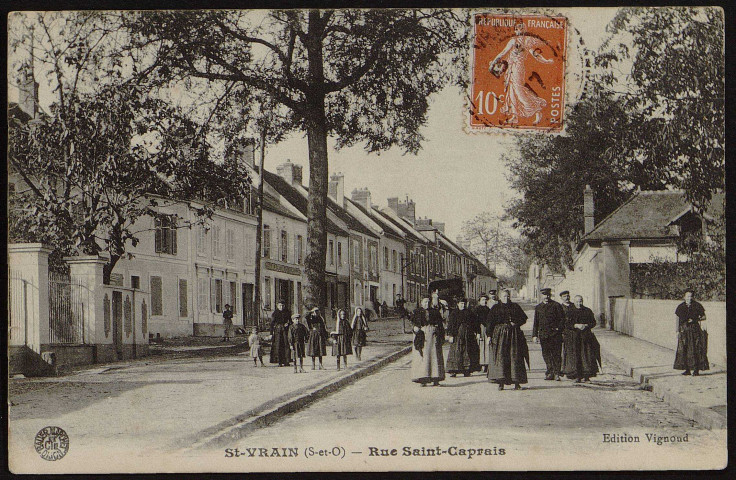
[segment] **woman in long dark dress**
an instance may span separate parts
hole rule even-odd
[[[510,301],[510,290],[502,290],[501,295],[501,302],[491,308],[486,325],[487,331],[492,332],[489,339],[491,346],[491,356],[489,363],[487,378],[489,382],[497,383],[499,390],[503,390],[505,385],[515,384],[515,390],[521,390],[521,384],[527,383],[527,375],[524,363],[529,364],[529,354],[525,336],[520,327],[526,322],[528,317],[519,305]]]
[[[574,300],[574,304],[566,310],[565,327],[563,334],[564,350],[562,373],[571,379],[575,379],[576,383],[583,381],[587,382],[598,373],[600,361],[600,347],[595,335],[591,330],[597,325],[592,310],[584,306],[582,296],[577,295]]]
[[[309,335],[307,343],[307,355],[312,358],[312,370],[315,370],[315,359],[319,358],[319,369],[323,370],[323,361],[322,357],[326,355],[326,338],[327,340],[326,328],[324,320],[319,313],[319,308],[315,306],[310,308],[306,316],[307,326],[309,331]]]
[[[332,333],[334,341],[332,348],[332,355],[336,357],[337,370],[339,371],[341,367],[340,358],[342,356],[344,367],[347,368],[347,355],[352,355],[352,349],[351,345],[352,339],[352,334],[350,324],[347,318],[347,312],[343,309],[338,310],[335,329]]]
[[[439,309],[431,307],[429,297],[425,296],[421,301],[421,306],[415,310],[412,316],[413,329],[415,336],[413,347],[411,373],[412,381],[425,386],[430,383],[437,386],[445,379],[445,372],[442,346],[444,342],[444,330],[443,319]]]
[[[282,300],[278,300],[276,309],[272,315],[271,330],[271,340],[270,363],[278,363],[279,366],[288,366],[290,363],[290,351],[288,339],[288,329],[291,322],[291,314],[289,310],[285,308],[285,304]]]
[[[294,314],[292,317],[292,323],[289,328],[288,333],[288,338],[291,351],[294,358],[294,373],[304,372],[303,366],[303,362],[305,355],[305,344],[308,334],[307,328],[301,323],[299,314]],[[299,364],[297,371],[297,359]]]
[[[355,311],[354,316],[351,322],[352,340],[352,344],[358,361],[361,361],[362,349],[366,344],[367,338],[366,332],[369,330],[368,324],[362,309],[358,306]]]
[[[473,312],[465,308],[467,302],[465,298],[457,299],[457,309],[450,311],[447,332],[451,344],[447,360],[446,371],[452,377],[461,372],[466,378],[473,372],[480,370],[480,352],[477,337],[480,333],[480,329]]]
[[[707,357],[707,337],[699,323],[706,320],[705,310],[701,304],[693,299],[693,292],[687,291],[684,297],[684,302],[678,305],[675,313],[678,319],[678,341],[674,369],[684,369],[683,375],[690,375],[691,371],[693,376],[697,376],[701,370],[709,370],[709,363]]]

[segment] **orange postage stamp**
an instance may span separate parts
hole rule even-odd
[[[563,127],[565,86],[565,71],[567,32],[567,19],[561,16],[493,14],[484,13],[474,15],[474,36],[472,56],[472,82],[469,101],[470,127],[475,130],[492,129],[558,131]]]

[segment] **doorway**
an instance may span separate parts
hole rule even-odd
[[[254,284],[248,283],[242,283],[242,299],[243,321],[243,326],[251,326],[255,325],[255,322],[253,312],[253,308]]]
[[[123,315],[122,292],[118,291],[113,291],[112,293],[113,339],[116,356],[118,360],[122,360],[124,355],[123,348]]]

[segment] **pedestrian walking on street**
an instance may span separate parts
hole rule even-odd
[[[600,353],[600,345],[591,329],[597,325],[592,310],[584,306],[582,296],[576,295],[574,304],[567,314],[565,321],[564,346],[565,350],[563,361],[563,372],[569,379],[575,379],[576,384],[582,381],[587,382],[598,373],[601,362]]]
[[[292,317],[292,323],[289,328],[288,333],[288,341],[294,360],[294,373],[304,372],[303,366],[303,362],[305,355],[305,342],[307,341],[308,333],[307,329],[300,321],[300,315],[295,313]],[[299,368],[297,371],[297,358],[299,363]]]
[[[490,348],[488,340],[489,335],[485,326],[490,309],[488,304],[489,296],[482,292],[479,297],[478,304],[475,308],[474,312],[479,328],[478,347],[479,345],[479,363],[484,373],[487,373],[490,354]],[[495,296],[496,291],[494,290],[489,291]]]
[[[521,390],[521,384],[527,383],[527,375],[524,363],[529,367],[529,354],[525,336],[520,327],[526,323],[528,317],[518,304],[511,302],[509,290],[502,290],[501,295],[501,301],[491,308],[486,325],[487,331],[492,332],[489,338],[491,349],[487,378],[489,382],[498,383],[498,390],[503,390],[505,385],[515,384],[515,390]]]
[[[315,370],[315,359],[319,359],[319,369],[323,370],[323,358],[326,354],[326,347],[327,335],[325,322],[319,312],[319,308],[315,306],[308,306],[309,311],[306,316],[307,326],[309,330],[309,335],[307,345],[307,355],[312,358],[312,370]]]
[[[401,319],[408,318],[408,313],[405,308],[405,303],[406,303],[401,294],[397,294],[396,299],[394,303],[396,310],[398,314]]]
[[[465,308],[467,301],[464,297],[456,300],[457,309],[450,311],[447,332],[450,343],[450,347],[447,360],[446,371],[453,378],[460,372],[467,377],[473,372],[480,371],[478,337],[481,332],[474,313]]]
[[[272,341],[271,339],[270,363],[277,364],[280,366],[288,366],[290,363],[290,352],[288,340],[288,329],[291,322],[291,312],[285,308],[285,303],[281,298],[277,303],[276,310],[272,313],[271,332]]]
[[[706,315],[702,304],[694,300],[692,291],[687,291],[684,296],[684,302],[677,306],[675,313],[678,320],[678,341],[674,369],[684,369],[683,375],[690,375],[697,376],[701,370],[709,370],[709,363],[707,357],[707,332],[701,328],[700,323],[706,320]]]
[[[223,317],[224,331],[224,335],[223,342],[230,340],[232,334],[233,324],[232,320],[233,316],[233,313],[231,305],[227,304],[224,306]]]
[[[545,380],[561,380],[560,375],[562,359],[562,335],[564,327],[565,315],[563,308],[560,304],[551,299],[551,288],[541,288],[542,301],[535,308],[534,320],[532,337],[535,342],[541,344],[542,353],[546,366],[546,371]]]
[[[361,308],[357,307],[355,311],[354,316],[351,322],[352,338],[352,344],[354,348],[357,360],[361,361],[362,348],[366,345],[367,339],[366,333],[369,329],[367,321]]]
[[[412,318],[413,328],[415,335],[415,341],[413,345],[411,374],[413,382],[420,383],[422,387],[430,383],[436,386],[440,385],[440,381],[445,380],[445,372],[442,346],[444,342],[444,329],[443,320],[439,309],[430,306],[430,299],[427,295],[421,299],[421,306],[414,311]]]
[[[250,355],[253,359],[254,363],[254,366],[258,367],[258,362],[260,359],[261,366],[265,366],[262,357],[263,354],[257,327],[253,327],[252,333],[249,337],[248,340],[250,347]]]
[[[351,344],[352,340],[352,335],[350,323],[347,318],[347,313],[345,309],[339,309],[337,316],[335,330],[331,334],[333,338],[332,355],[336,357],[337,370],[339,371],[341,367],[340,358],[343,358],[344,367],[347,368],[347,355],[352,355],[352,348]]]

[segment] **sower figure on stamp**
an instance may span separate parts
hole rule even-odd
[[[412,381],[425,386],[430,383],[437,386],[445,379],[445,372],[442,348],[444,341],[444,329],[443,320],[439,309],[430,306],[430,299],[427,295],[421,299],[421,306],[414,311],[412,319],[415,341],[413,346],[411,371]]]
[[[485,325],[490,309],[488,302],[489,296],[482,292],[479,297],[478,304],[475,308],[474,312],[479,331],[478,339],[479,351],[479,363],[483,371],[487,373],[488,365],[488,359],[490,356],[490,348],[488,345],[488,334]],[[493,289],[491,292],[495,292]]]
[[[535,342],[540,343],[544,360],[546,364],[546,371],[545,380],[561,380],[560,374],[562,359],[562,334],[564,326],[565,316],[563,308],[560,304],[551,299],[551,288],[544,288],[540,291],[543,298],[542,302],[538,304],[535,308],[533,331],[532,335]]]
[[[673,369],[684,369],[683,375],[690,375],[691,371],[693,376],[697,376],[701,370],[709,370],[709,363],[707,357],[707,332],[701,329],[700,322],[707,320],[703,305],[694,300],[692,291],[687,291],[684,296],[684,302],[677,306],[675,313],[678,320],[678,343],[674,365]]]
[[[448,327],[447,331],[451,345],[448,354],[446,371],[453,377],[458,373],[462,373],[466,377],[471,375],[471,373],[480,370],[479,357],[479,348],[477,340],[479,333],[479,326],[473,313],[469,310],[465,308],[467,302],[465,298],[456,299],[457,309],[451,311],[449,315]]]
[[[272,315],[271,330],[271,342],[270,363],[274,363],[280,366],[288,366],[290,363],[290,352],[288,338],[288,329],[291,322],[291,312],[285,308],[285,303],[281,298],[277,303],[276,309]]]
[[[575,379],[576,384],[582,381],[588,382],[590,378],[596,376],[601,363],[600,354],[600,347],[595,335],[591,330],[597,325],[592,310],[584,306],[582,296],[576,295],[574,304],[566,315],[565,326],[564,345],[565,351],[563,367],[563,372],[569,379]]]
[[[304,372],[303,366],[303,362],[305,355],[305,344],[308,334],[307,328],[300,322],[300,315],[295,313],[292,317],[292,323],[289,328],[288,333],[288,338],[289,344],[294,360],[294,373]],[[297,359],[299,364],[297,371]]]
[[[309,305],[308,309],[309,311],[306,315],[307,326],[309,330],[309,334],[306,354],[312,358],[312,370],[315,370],[315,358],[319,358],[319,369],[323,370],[323,358],[326,354],[326,345],[327,335],[325,322],[319,313],[319,307]]]
[[[529,354],[525,336],[520,327],[526,323],[528,317],[518,304],[511,302],[509,290],[502,290],[501,295],[501,301],[492,307],[486,323],[487,332],[491,332],[489,339],[491,350],[487,377],[489,382],[497,383],[499,390],[503,390],[505,385],[515,384],[515,390],[521,390],[521,384],[527,383],[527,376],[524,363],[529,364]]]

